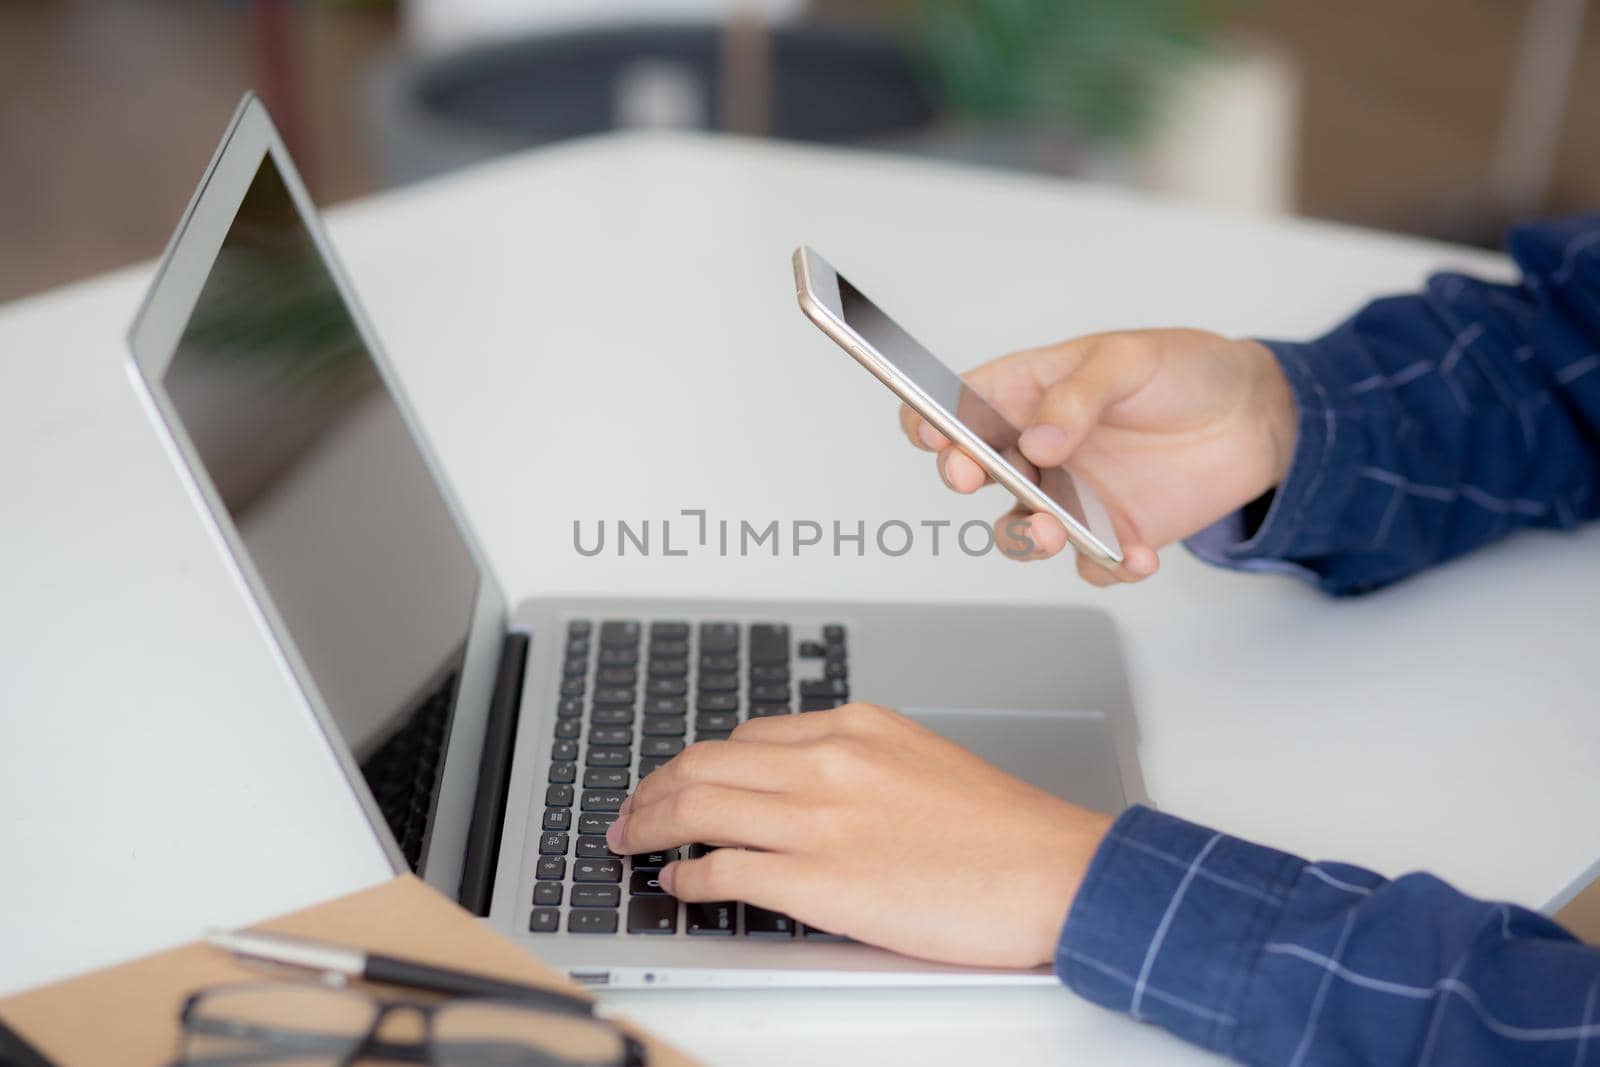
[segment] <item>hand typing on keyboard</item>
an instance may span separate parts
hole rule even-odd
[[[696,743],[641,781],[606,834],[612,850],[630,854],[656,852],[698,842],[725,847],[667,864],[658,874],[661,889],[687,902],[740,900],[858,940],[932,960],[982,966],[1027,967],[1050,962],[1066,913],[1111,819],[1069,804],[1009,775],[894,711],[859,703],[816,713],[753,719],[740,724],[727,740]]]

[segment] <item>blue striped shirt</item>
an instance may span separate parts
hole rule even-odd
[[[1521,906],[1475,900],[1422,872],[1390,880],[1353,865],[1307,861],[1138,806],[1123,814],[1096,855],[1061,934],[1055,965],[1062,982],[1097,1003],[1165,1027],[1185,1039],[1253,1065],[1600,1065],[1600,950],[1583,945],[1555,923]],[[1494,284],[1457,274],[1435,275],[1421,293],[1376,300],[1319,341],[1270,343],[1297,399],[1299,438],[1290,471],[1275,493],[1190,540],[1200,557],[1237,569],[1297,572],[1333,595],[1360,594],[1461,555],[1526,525],[1570,528],[1600,513],[1600,215],[1519,227],[1508,238],[1521,283]]]

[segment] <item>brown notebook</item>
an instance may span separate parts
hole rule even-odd
[[[187,995],[199,988],[231,982],[272,980],[276,976],[238,964],[226,953],[203,944],[192,944],[0,1000],[0,1019],[62,1067],[160,1067],[173,1061],[179,1050],[178,1014]],[[259,929],[350,944],[372,950],[588,996],[586,992],[413,876],[404,875],[384,884],[260,924]],[[647,1046],[650,1067],[687,1067],[691,1060],[622,1019],[619,1023]]]

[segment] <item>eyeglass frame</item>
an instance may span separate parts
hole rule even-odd
[[[433,1017],[444,1009],[465,1004],[509,1007],[528,1012],[584,1019],[615,1032],[622,1042],[622,1056],[615,1067],[647,1067],[649,1055],[641,1042],[612,1021],[595,1014],[592,1001],[552,990],[530,989],[526,997],[483,997],[463,996],[429,999],[414,997],[387,997],[352,986],[286,981],[220,983],[196,990],[187,995],[179,1014],[182,1042],[195,1035],[207,1035],[207,1031],[195,1029],[195,1012],[206,997],[235,991],[283,989],[357,996],[367,1001],[374,1010],[368,1029],[355,1043],[349,1054],[338,1062],[337,1067],[351,1067],[369,1058],[439,1067],[433,1057]],[[424,1037],[417,1042],[394,1042],[379,1038],[379,1032],[392,1013],[414,1011],[422,1020]],[[245,1053],[232,1060],[192,1060],[182,1047],[178,1057],[167,1067],[238,1067],[272,1060]],[[548,1067],[568,1067],[573,1061],[551,1057]],[[530,1046],[530,1051],[544,1051]]]

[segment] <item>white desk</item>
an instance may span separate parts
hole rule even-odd
[[[550,150],[334,211],[333,237],[513,600],[544,593],[856,597],[1097,603],[1116,613],[1128,649],[1150,792],[1166,809],[1289,849],[1398,871],[1426,866],[1472,891],[1540,906],[1600,856],[1600,724],[1593,681],[1600,528],[1578,536],[1528,535],[1376,597],[1335,603],[1285,579],[1220,574],[1170,550],[1158,581],[1105,594],[1082,585],[1069,564],[1025,566],[963,556],[583,558],[572,547],[573,520],[671,518],[688,506],[731,520],[986,518],[1001,500],[961,501],[939,487],[928,460],[900,443],[891,400],[809,326],[795,309],[787,253],[800,241],[816,245],[957,366],[1025,345],[1110,327],[1181,324],[1269,336],[1309,336],[1373,293],[1416,286],[1427,270],[1448,263],[1503,272],[1497,258],[1321,226],[1205,214],[1104,190],[865,156],[696,139],[627,137]],[[121,338],[149,274],[139,267],[0,310],[0,648],[0,783],[0,989],[16,988],[350,889],[385,873],[267,655],[123,378]],[[1166,1037],[1046,989],[1032,991],[617,995],[625,1008],[714,1063],[910,1062],[1180,1062],[1185,1054]]]

